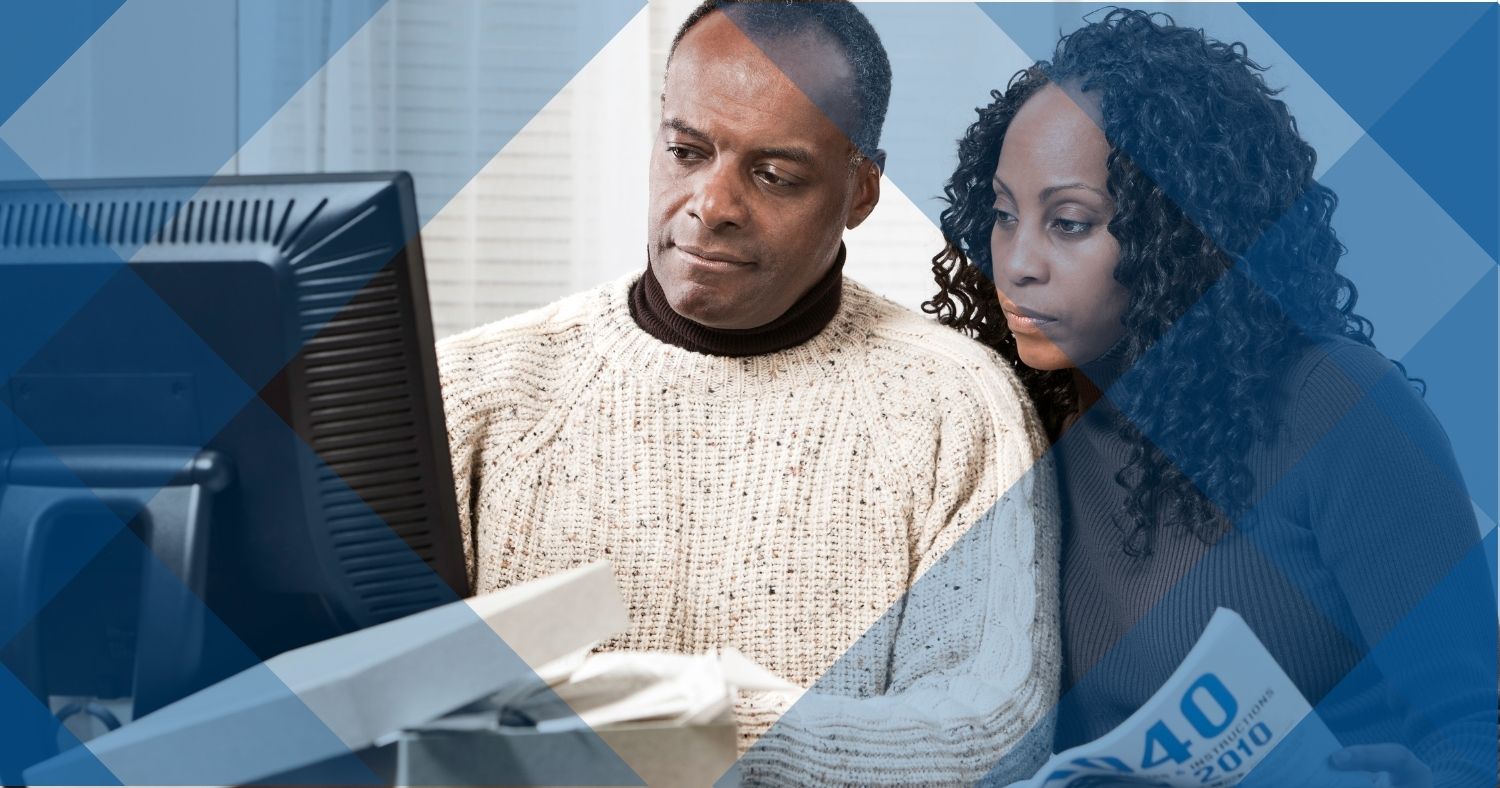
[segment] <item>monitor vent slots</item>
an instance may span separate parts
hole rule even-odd
[[[434,560],[432,515],[424,501],[419,433],[422,422],[404,374],[416,361],[401,339],[397,272],[386,266],[371,274],[305,258],[297,270],[299,312],[305,343],[301,352],[310,408],[305,439],[325,464],[320,481],[323,512],[328,522],[332,549],[350,581],[375,618],[391,619],[447,600],[445,584],[427,565]],[[387,248],[345,256],[351,269],[368,269],[372,261],[388,261],[397,250]]]
[[[225,244],[254,243],[291,244],[322,207],[321,203],[301,218],[296,215],[296,200],[254,199],[216,199],[212,200],[94,201],[71,203],[60,201],[17,201],[0,205],[0,247],[18,248],[100,246],[126,246],[220,243]]]

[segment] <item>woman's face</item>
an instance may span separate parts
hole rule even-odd
[[[995,221],[991,236],[991,250],[997,293],[1023,363],[1035,369],[1052,370],[1073,368],[1097,359],[1123,335],[1122,319],[1129,293],[1112,277],[1119,259],[1119,244],[1106,228],[1115,210],[1107,189],[1109,145],[1097,122],[1073,98],[1078,95],[1049,84],[1024,103],[1007,129],[994,177]]]

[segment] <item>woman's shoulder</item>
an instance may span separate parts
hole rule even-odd
[[[1285,366],[1282,378],[1284,387],[1291,392],[1304,392],[1309,385],[1318,390],[1325,387],[1344,388],[1350,386],[1365,389],[1378,380],[1399,372],[1397,365],[1375,348],[1346,336],[1325,336],[1308,339],[1293,353]]]
[[[1438,440],[1446,447],[1448,441],[1439,422],[1425,403],[1417,383],[1408,378],[1407,371],[1369,345],[1344,336],[1310,339],[1284,368],[1280,418],[1282,437],[1301,453],[1317,443],[1352,441],[1386,443],[1393,435]]]

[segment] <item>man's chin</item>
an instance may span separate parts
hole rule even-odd
[[[744,319],[745,305],[742,299],[734,298],[735,294],[700,285],[691,285],[681,289],[664,286],[668,304],[676,314],[705,327],[723,330],[737,330]]]
[[[722,330],[737,330],[742,317],[733,304],[716,301],[702,301],[695,299],[689,299],[680,305],[672,303],[673,310],[679,315],[700,325],[710,328]]]

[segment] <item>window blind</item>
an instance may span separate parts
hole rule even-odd
[[[405,168],[415,176],[436,335],[442,336],[525,311],[643,267],[648,173],[667,51],[677,28],[697,0],[653,0],[577,74],[551,74],[535,81],[567,85],[552,99],[505,87],[504,69],[516,67],[517,52],[504,50],[504,41],[544,41],[567,32],[586,11],[581,0],[547,0],[545,13],[516,13],[516,3],[487,3],[482,0],[392,0],[337,53],[289,52],[289,56],[322,56],[328,63],[241,151],[230,171],[249,173]],[[937,249],[937,230],[886,180],[881,204],[866,225],[849,234],[848,275],[913,308],[931,293],[927,260]],[[328,25],[337,3],[307,3],[289,24]],[[547,101],[534,116],[524,108]],[[308,36],[309,48],[320,45],[319,36]]]

